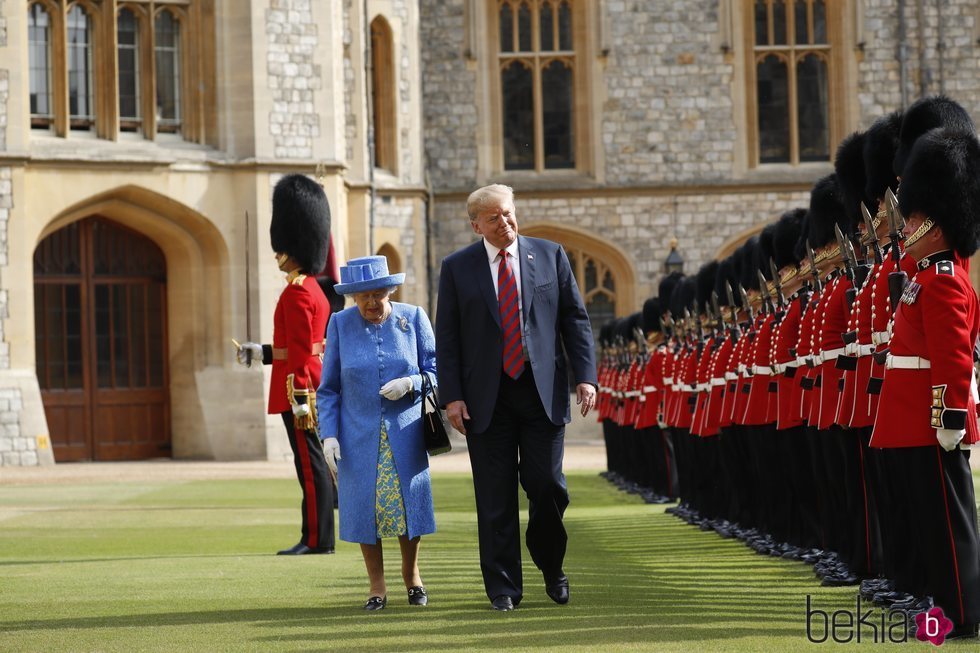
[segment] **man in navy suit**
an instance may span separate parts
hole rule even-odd
[[[475,190],[468,198],[467,209],[472,228],[481,240],[444,258],[441,271],[436,324],[438,390],[452,426],[467,436],[477,507],[481,567],[487,594],[495,610],[513,610],[523,598],[517,486],[518,480],[529,498],[529,519],[526,534],[527,549],[543,575],[548,596],[560,605],[569,602],[568,580],[562,568],[568,538],[561,519],[569,499],[562,469],[564,425],[570,421],[569,386],[564,346],[575,379],[577,399],[584,417],[594,405],[597,385],[593,338],[590,323],[566,254],[556,242],[519,236],[512,188],[497,184]]]

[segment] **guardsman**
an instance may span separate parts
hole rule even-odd
[[[315,277],[326,265],[330,232],[330,213],[327,199],[320,184],[302,175],[294,174],[283,177],[276,185],[272,197],[271,243],[279,267],[287,276],[287,284],[280,297],[274,313],[273,343],[268,345],[246,342],[239,346],[238,361],[250,366],[253,360],[272,365],[268,413],[282,415],[303,497],[301,502],[302,525],[300,541],[293,547],[277,552],[281,555],[333,553],[335,544],[333,509],[334,491],[317,430],[315,393],[320,381],[326,325],[330,315],[329,305]]]
[[[973,131],[936,129],[916,139],[903,163],[897,202],[905,218],[905,252],[916,260],[919,272],[905,287],[896,311],[879,406],[871,444],[892,450],[896,472],[908,486],[906,505],[894,506],[887,517],[902,509],[912,530],[903,544],[913,550],[909,558],[918,566],[914,591],[917,596],[930,595],[954,626],[946,638],[977,637],[977,624],[980,620],[980,537],[977,530],[976,502],[967,446],[980,440],[977,427],[974,351],[980,329],[980,305],[969,277],[969,257],[975,253],[980,235],[980,145]]]

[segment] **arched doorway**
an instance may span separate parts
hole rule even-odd
[[[171,455],[169,377],[167,348],[166,265],[164,254],[151,240],[108,219],[93,217],[71,223],[43,239],[34,252],[35,326],[37,374],[56,461],[133,460]]]
[[[394,274],[403,272],[401,258],[395,248],[389,243],[384,243],[378,250],[376,255],[381,255],[386,257],[388,265],[389,274]],[[391,296],[394,301],[400,301],[400,294],[401,286],[397,286]]]

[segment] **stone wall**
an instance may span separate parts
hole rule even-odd
[[[375,200],[375,226],[379,229],[392,229],[398,231],[399,236],[397,241],[391,243],[398,251],[402,259],[401,264],[401,271],[406,273],[405,285],[413,286],[425,280],[415,279],[415,266],[419,258],[423,258],[425,254],[425,243],[417,240],[415,227],[416,219],[413,200],[384,195],[384,191],[378,191]],[[375,241],[376,250],[383,244]]]
[[[270,0],[270,7],[265,13],[268,42],[267,65],[269,91],[273,100],[273,108],[269,116],[269,129],[274,141],[274,153],[277,158],[309,159],[314,157],[313,141],[319,134],[319,119],[314,100],[315,94],[321,87],[321,65],[314,63],[318,40],[317,25],[312,9],[312,0]]]
[[[34,466],[39,464],[36,439],[32,437],[26,437],[21,433],[20,422],[20,414],[23,408],[20,389],[14,388],[1,388],[0,393],[0,466]]]

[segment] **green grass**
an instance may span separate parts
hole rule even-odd
[[[890,645],[813,645],[805,637],[806,596],[823,611],[854,608],[854,590],[821,588],[807,565],[761,557],[739,544],[693,528],[613,489],[593,472],[569,474],[572,502],[566,517],[570,538],[566,569],[571,581],[572,602],[564,607],[553,605],[544,593],[540,576],[525,554],[525,598],[514,613],[491,612],[480,579],[471,481],[467,474],[438,474],[434,480],[439,532],[423,539],[421,569],[432,603],[426,608],[409,608],[399,576],[397,546],[389,542],[389,608],[378,614],[365,614],[360,608],[368,590],[358,547],[340,542],[336,556],[278,557],[270,554],[298,539],[298,491],[293,480],[258,480],[0,487],[0,651],[372,651],[515,650],[760,651],[891,649]],[[946,644],[953,650],[969,650],[969,645]]]

